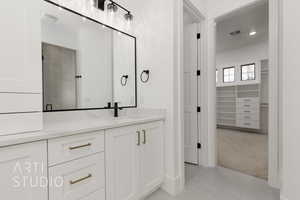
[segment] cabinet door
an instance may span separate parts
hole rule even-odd
[[[138,153],[139,149],[137,127],[135,126],[128,127],[120,128],[106,131],[106,176],[107,180],[106,184],[107,188],[107,200],[132,200],[137,199],[138,187],[138,176],[139,172],[138,161]]]
[[[28,144],[13,146],[5,148],[0,148],[0,192],[1,196],[5,199],[14,200],[47,200],[47,155],[46,142],[37,142]]]
[[[147,124],[140,126],[140,129],[142,134],[141,139],[142,143],[139,156],[140,164],[140,186],[141,196],[139,197],[144,197],[150,193],[159,186],[163,182],[164,174],[164,167],[163,162],[164,164],[163,145],[164,141],[163,139],[162,122],[153,123]]]
[[[41,37],[40,28],[41,30],[40,19],[41,15],[40,10],[40,0],[31,0],[27,1],[7,1],[0,6],[1,30],[0,45],[0,58],[1,62],[0,71],[0,92],[42,93],[42,83],[41,50]]]

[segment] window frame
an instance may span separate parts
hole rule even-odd
[[[222,75],[223,83],[234,83],[236,80],[235,74],[236,72],[236,67],[234,66],[229,67],[223,68],[222,73],[223,71]],[[224,73],[226,69],[232,69],[233,67],[234,71],[234,74],[233,79],[234,77],[233,81],[225,82]]]
[[[256,63],[247,63],[249,64],[244,64],[240,66],[240,71],[241,81],[255,81],[257,77],[256,76]],[[254,78],[252,79],[243,80],[243,69],[242,68],[246,66],[251,66],[249,65],[254,65]]]

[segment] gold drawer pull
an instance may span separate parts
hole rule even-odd
[[[140,131],[137,131],[138,136],[138,140],[137,145],[140,146],[141,144],[141,135]]]
[[[73,185],[88,179],[91,178],[92,178],[92,174],[90,174],[87,176],[74,181],[70,181],[70,184]]]
[[[79,146],[69,147],[70,150],[73,150],[86,147],[93,145],[90,143],[82,145]]]

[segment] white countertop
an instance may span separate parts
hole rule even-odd
[[[116,118],[112,117],[112,115],[106,111],[94,111],[59,113],[55,113],[45,114],[44,119],[44,129],[40,131],[15,134],[15,135],[0,136],[0,147],[10,146],[13,145],[38,141],[51,139],[59,137],[63,137],[77,134],[82,133],[115,128],[132,125],[151,122],[165,120],[165,114],[163,110],[150,111],[148,110],[146,111],[136,110],[133,112],[131,111]]]

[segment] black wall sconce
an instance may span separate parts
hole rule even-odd
[[[140,76],[140,78],[141,82],[146,83],[149,81],[150,75],[150,70],[143,70]]]
[[[118,7],[119,8],[125,11],[127,13],[124,16],[125,20],[127,21],[131,21],[133,20],[133,16],[130,11],[121,5],[112,0],[94,0],[94,3],[95,7],[99,9],[104,11],[105,9],[105,2],[107,1],[111,2],[107,4],[107,10],[110,12],[114,12],[114,13],[118,11]]]
[[[123,75],[121,78],[121,84],[122,86],[126,86],[127,84],[127,83],[129,76],[127,75]]]

